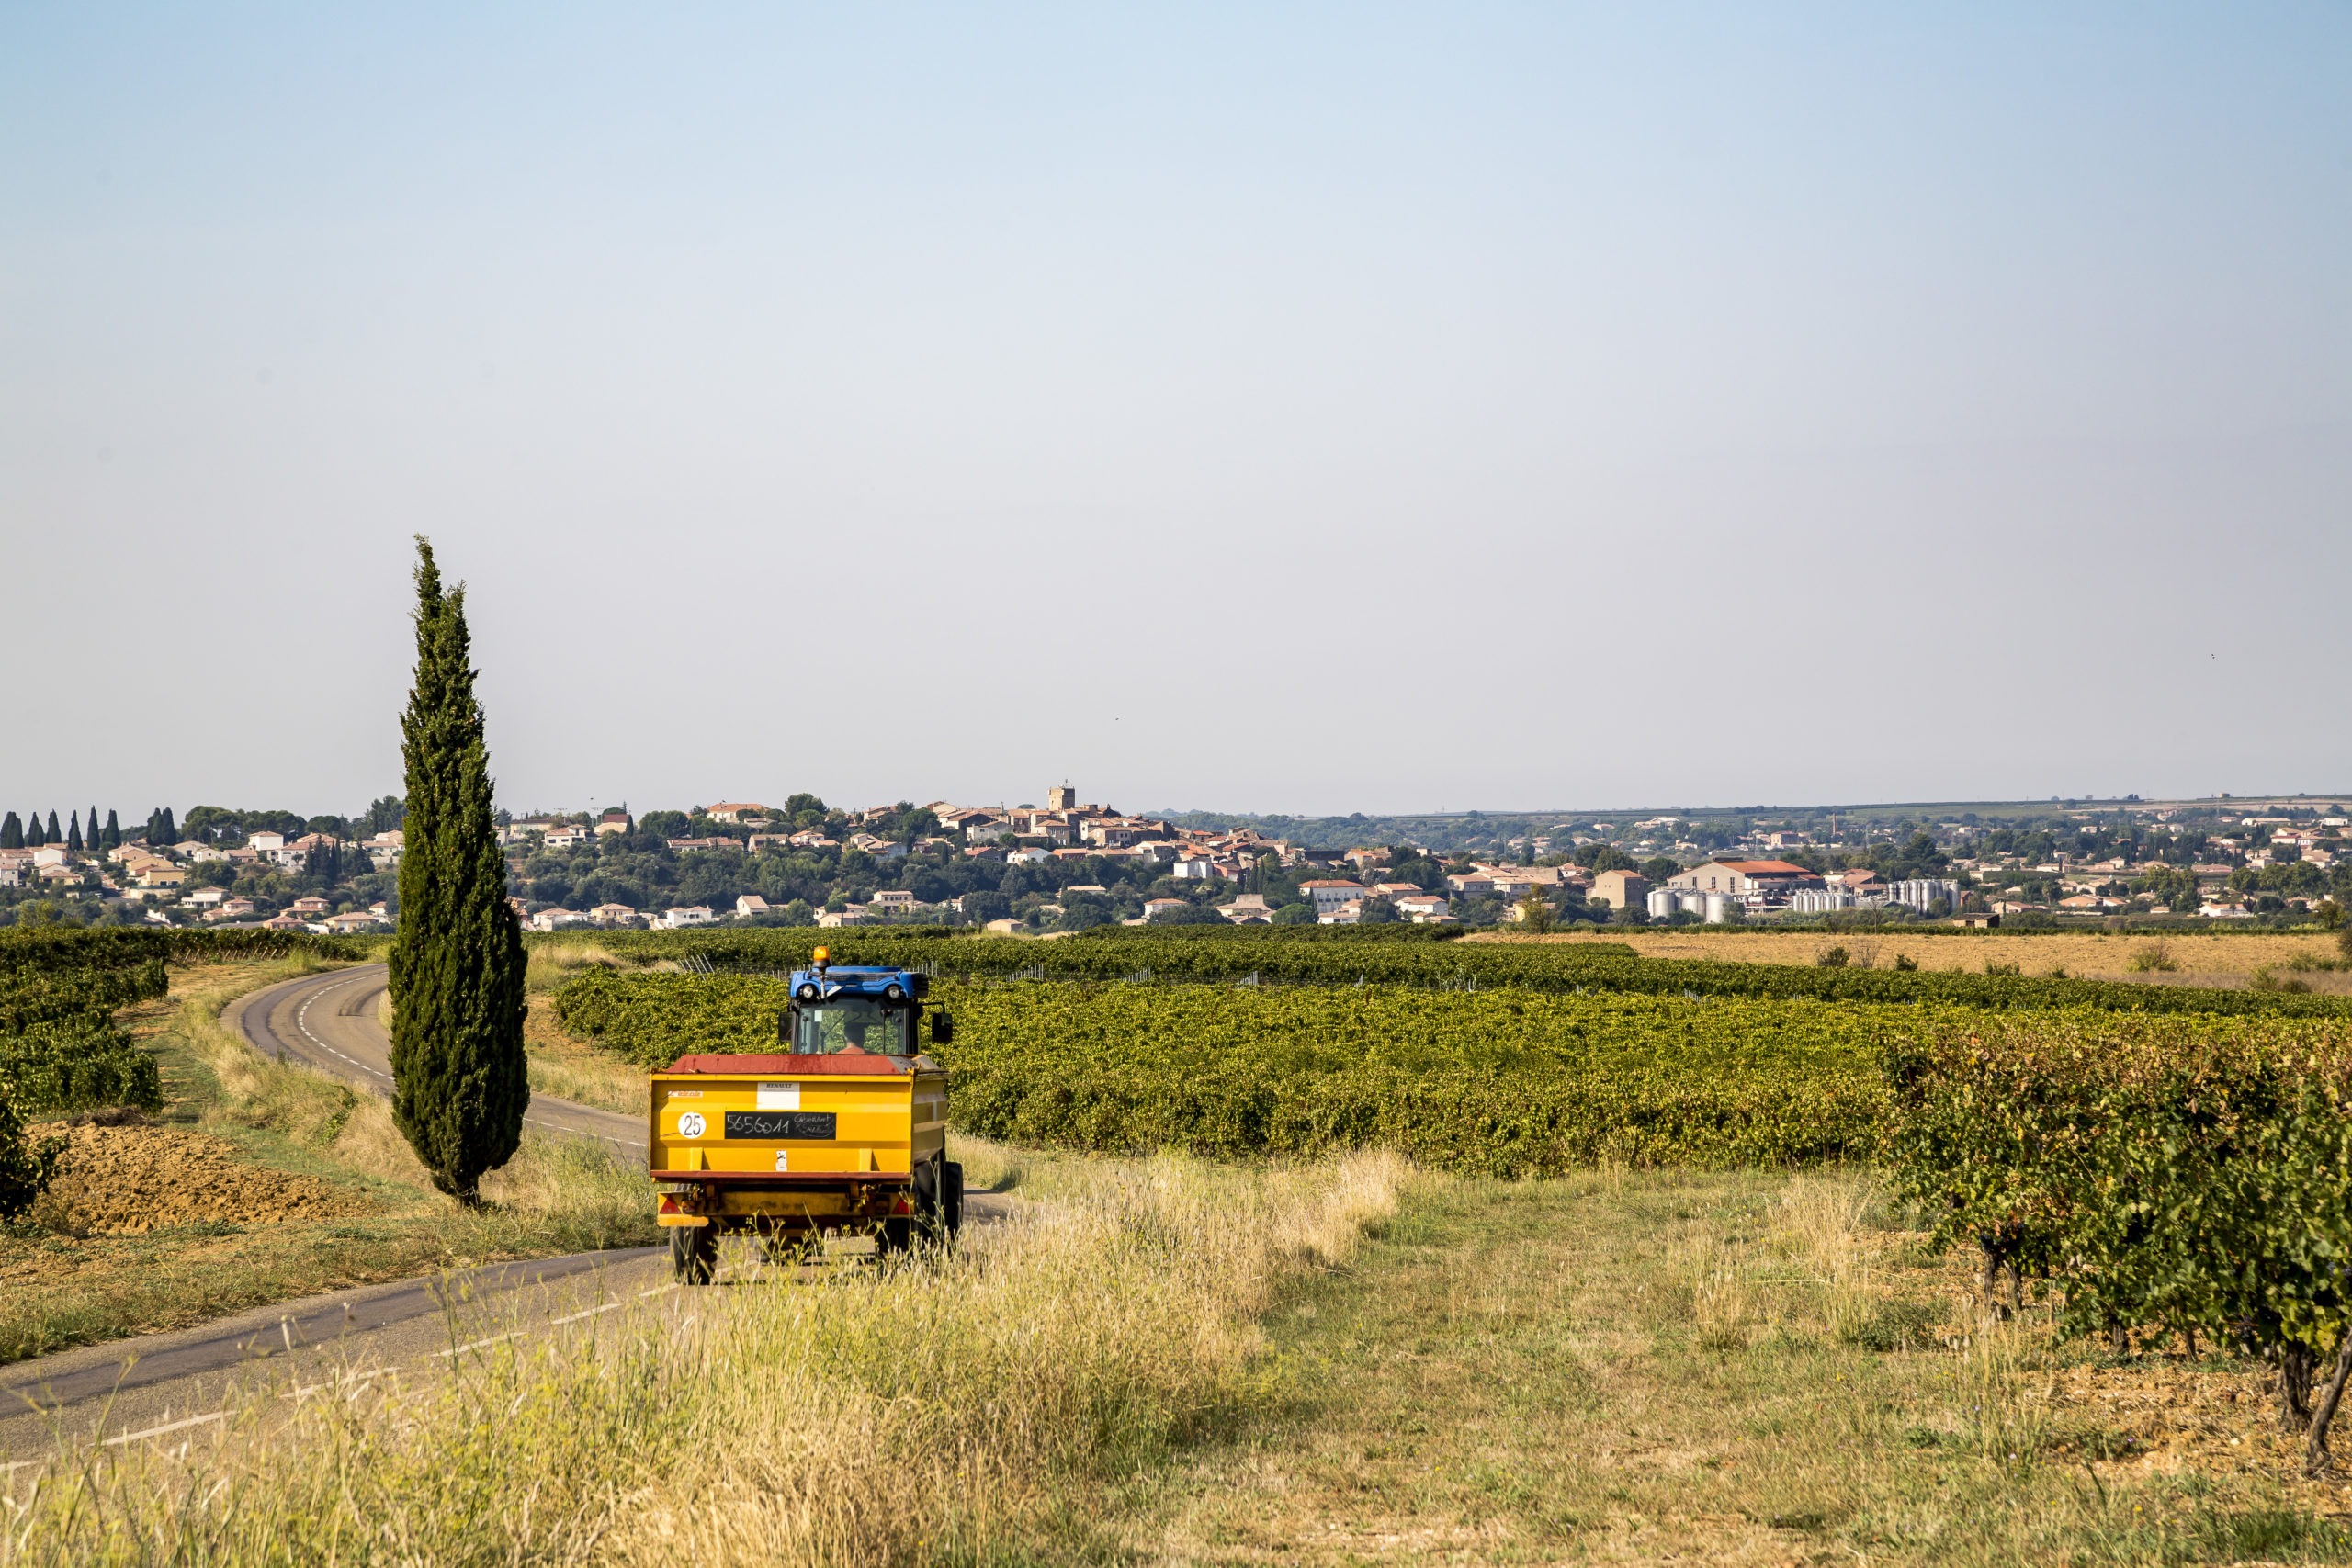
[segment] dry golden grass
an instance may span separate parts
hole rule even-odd
[[[529,1080],[533,1092],[630,1115],[648,1115],[650,1078],[644,1070],[617,1058],[612,1052],[570,1036],[556,1020],[550,999],[546,994],[533,994],[526,1021],[525,1042],[529,1059]]]
[[[1388,1156],[1362,1156],[1322,1168],[1243,1170],[1181,1162],[1046,1162],[1053,1195],[969,1237],[958,1251],[818,1278],[751,1271],[735,1286],[673,1294],[633,1319],[603,1318],[582,1337],[503,1346],[448,1383],[397,1394],[356,1382],[295,1408],[266,1398],[242,1411],[216,1442],[78,1455],[7,1477],[1,1564],[120,1560],[880,1563],[1024,1559],[1099,1506],[1106,1484],[1159,1463],[1250,1399],[1258,1318],[1300,1272],[1335,1269],[1351,1258],[1364,1226],[1391,1212],[1405,1172]]]
[[[2155,1355],[2120,1366],[2052,1338],[2043,1309],[2005,1325],[1979,1320],[1964,1260],[1928,1258],[1883,1210],[1868,1175],[1602,1171],[1538,1184],[1423,1180],[1350,1271],[1318,1277],[1271,1315],[1268,1368],[1291,1400],[1273,1414],[1253,1406],[1227,1436],[1130,1488],[1094,1559],[1192,1564],[1631,1562],[1997,1564],[2346,1560],[2352,1490],[2299,1480],[2290,1446],[2269,1436],[2252,1370],[2217,1358],[2193,1364]]]
[[[1847,947],[1852,963],[1889,969],[1899,954],[1910,957],[1923,969],[1982,972],[1986,964],[2016,964],[2021,974],[2039,976],[2062,966],[2073,977],[2244,987],[2256,971],[2268,966],[2284,976],[2297,956],[2331,961],[2340,956],[2334,938],[2313,934],[2193,932],[2162,935],[2076,931],[2033,933],[1942,930],[1924,934],[1897,928],[1834,933],[1763,929],[1684,927],[1653,931],[1637,928],[1537,936],[1477,933],[1465,941],[1515,942],[1625,942],[1644,956],[1811,965],[1829,945]],[[2170,953],[2174,972],[2134,971],[2134,953],[2159,941]],[[2351,978],[2323,971],[2297,975],[2317,991]]]

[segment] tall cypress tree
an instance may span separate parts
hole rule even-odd
[[[53,809],[49,812],[44,841],[46,843],[53,844],[62,841],[62,836],[60,824]]]
[[[79,813],[74,813],[69,816],[67,831],[66,845],[69,850],[79,852],[85,847],[81,830]]]
[[[93,805],[87,813],[85,837],[86,848],[94,852],[104,849],[102,831],[96,808]]]
[[[105,847],[109,850],[118,848],[122,844],[123,840],[116,810],[110,808],[107,814],[105,830]]]
[[[158,842],[163,845],[175,844],[181,840],[172,808],[165,807],[161,809],[160,816],[161,837]]]
[[[428,540],[417,537],[417,661],[410,702],[402,719],[407,813],[399,883],[400,924],[390,959],[395,1121],[440,1189],[468,1204],[478,1202],[480,1178],[513,1156],[529,1097],[523,1038],[525,957],[517,918],[507,900],[504,857],[494,830],[482,712],[475,695],[462,583],[445,592]]]
[[[42,831],[42,819],[40,812],[36,810],[28,813],[25,836],[27,847],[40,847],[48,841]]]
[[[17,812],[9,811],[0,822],[0,849],[22,849],[26,847],[23,826]]]

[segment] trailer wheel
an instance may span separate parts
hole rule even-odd
[[[883,1219],[877,1239],[879,1250],[885,1255],[909,1252],[912,1247],[915,1233],[915,1221],[911,1216],[895,1215]]]
[[[960,1162],[944,1162],[942,1167],[939,1198],[941,1217],[945,1234],[951,1237],[959,1233],[963,1218],[964,1200],[964,1171]]]
[[[944,1200],[945,1182],[945,1167],[940,1159],[933,1157],[917,1164],[911,1174],[911,1190],[913,1214],[910,1225],[910,1238],[939,1239],[945,1234]]]
[[[715,1276],[718,1240],[716,1224],[707,1224],[696,1227],[675,1227],[671,1230],[671,1256],[674,1278],[681,1285],[698,1286],[709,1284]]]

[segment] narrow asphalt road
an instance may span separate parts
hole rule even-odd
[[[389,980],[385,964],[369,964],[312,976],[254,992],[232,1003],[223,1015],[224,1022],[266,1055],[297,1061],[387,1098],[390,1094],[390,1039],[379,1018],[379,1005]],[[620,1152],[642,1157],[646,1150],[647,1120],[534,1093],[525,1118],[526,1125],[546,1131],[594,1136],[615,1145]]]
[[[95,1440],[103,1448],[141,1441],[204,1440],[219,1430],[224,1413],[257,1397],[287,1410],[307,1393],[355,1376],[410,1384],[445,1375],[465,1360],[526,1334],[584,1330],[617,1309],[650,1302],[673,1290],[666,1247],[644,1247],[492,1265],[446,1275],[366,1286],[247,1311],[193,1328],[71,1349],[0,1370],[0,1483],[15,1470]]]

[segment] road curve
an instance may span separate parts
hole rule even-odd
[[[254,992],[232,1003],[223,1012],[223,1023],[266,1055],[300,1063],[384,1097],[390,1095],[390,1039],[379,1019],[379,1001],[389,982],[385,964],[368,964],[313,975]],[[544,1131],[595,1137],[614,1145],[621,1154],[641,1156],[646,1153],[646,1120],[534,1093],[525,1117],[526,1124]]]

